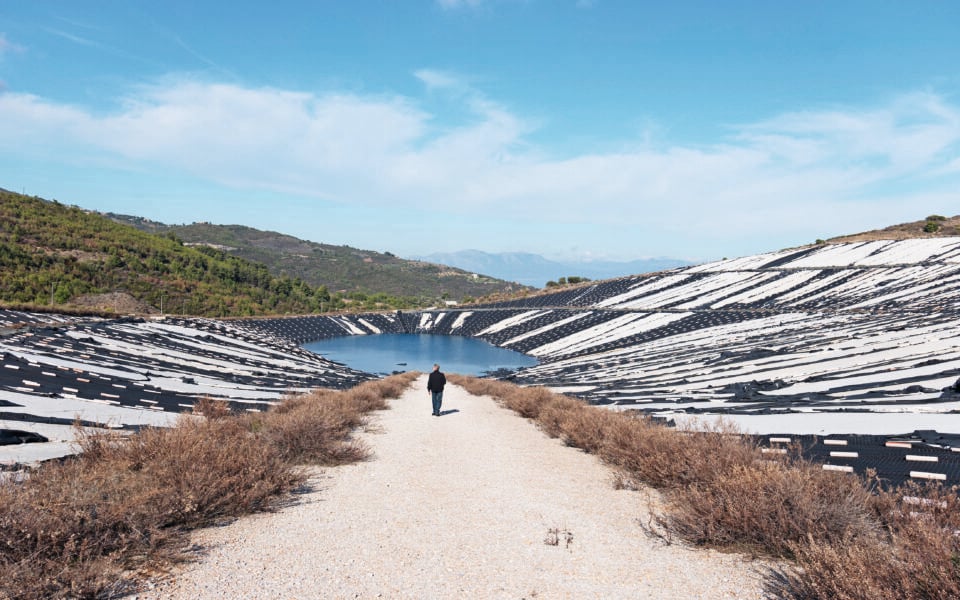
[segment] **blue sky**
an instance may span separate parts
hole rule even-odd
[[[960,209],[960,3],[939,1],[659,2],[596,0],[442,0],[200,3],[193,1],[0,1],[0,187],[92,209],[138,215],[169,223],[237,223],[311,239],[408,256],[473,248],[490,252],[527,251],[558,259],[629,259],[660,256],[705,260],[759,253]]]

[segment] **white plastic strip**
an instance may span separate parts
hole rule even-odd
[[[906,455],[904,459],[908,461],[927,462],[938,462],[938,456],[910,455]]]
[[[853,466],[836,465],[824,464],[822,466],[823,470],[837,471],[842,472],[853,473]]]
[[[944,474],[927,472],[915,471],[910,471],[910,477],[915,478],[935,480],[946,480],[946,475]]]

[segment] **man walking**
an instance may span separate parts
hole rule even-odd
[[[445,375],[441,372],[438,364],[434,364],[433,369],[428,378],[427,389],[431,394],[433,409],[433,416],[440,416],[440,411],[442,400],[444,387],[446,383]]]

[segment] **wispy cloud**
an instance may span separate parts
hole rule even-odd
[[[93,40],[80,36],[55,28],[45,28],[45,31],[51,34],[62,38],[77,44],[89,47],[104,48],[102,44]]]
[[[772,155],[792,163],[809,160],[826,161],[849,168],[859,164],[875,164],[885,176],[903,174],[941,160],[944,153],[956,153],[956,141],[960,135],[960,111],[935,94],[927,93],[913,93],[899,97],[887,106],[855,111],[844,109],[791,113],[744,127],[742,138],[746,143],[767,147]]]
[[[56,13],[51,15],[56,20],[67,25],[72,29],[81,29],[89,31],[103,32],[103,27],[95,21],[89,21],[85,19],[76,17],[75,15],[68,16],[61,13]]]
[[[7,54],[18,53],[25,51],[24,47],[14,43],[9,40],[4,33],[0,33],[0,60]]]
[[[459,77],[454,74],[432,69],[421,69],[414,72],[414,76],[427,86],[428,89],[465,89],[465,84]]]
[[[425,69],[415,75],[430,88],[454,89],[466,118],[440,130],[431,123],[445,116],[429,112],[416,99],[330,92],[319,94],[176,79],[136,90],[110,115],[23,94],[0,94],[0,152],[55,156],[61,161],[101,160],[134,168],[171,169],[240,189],[265,189],[352,203],[387,206],[402,203],[419,210],[441,209],[470,215],[491,211],[513,219],[635,227],[637,231],[681,231],[691,236],[729,237],[732,231],[778,233],[812,230],[823,232],[824,219],[834,220],[841,231],[864,213],[888,220],[897,211],[938,209],[930,203],[947,206],[960,183],[960,108],[934,93],[909,93],[882,105],[793,112],[733,127],[726,141],[700,145],[658,144],[640,140],[619,140],[616,147],[633,149],[565,155],[529,141],[538,124],[463,84],[455,75]]]
[[[54,36],[59,37],[72,43],[85,47],[91,48],[109,55],[133,61],[138,63],[155,67],[162,66],[155,61],[144,56],[100,41],[96,39],[79,35],[56,28],[47,27],[43,30]],[[100,33],[93,25],[83,25],[84,28]],[[61,19],[66,22],[72,23],[72,22]]]
[[[466,7],[475,8],[483,4],[484,0],[437,0],[438,5],[445,9],[456,9]]]
[[[212,69],[216,72],[226,76],[233,80],[237,80],[240,78],[234,73],[208,57],[197,50],[192,46],[188,44],[178,35],[168,31],[164,32],[172,39],[175,44],[199,61]]]

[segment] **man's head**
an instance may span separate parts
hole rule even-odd
[[[438,364],[434,364],[433,367],[433,371],[438,371],[439,369],[440,368]]]

